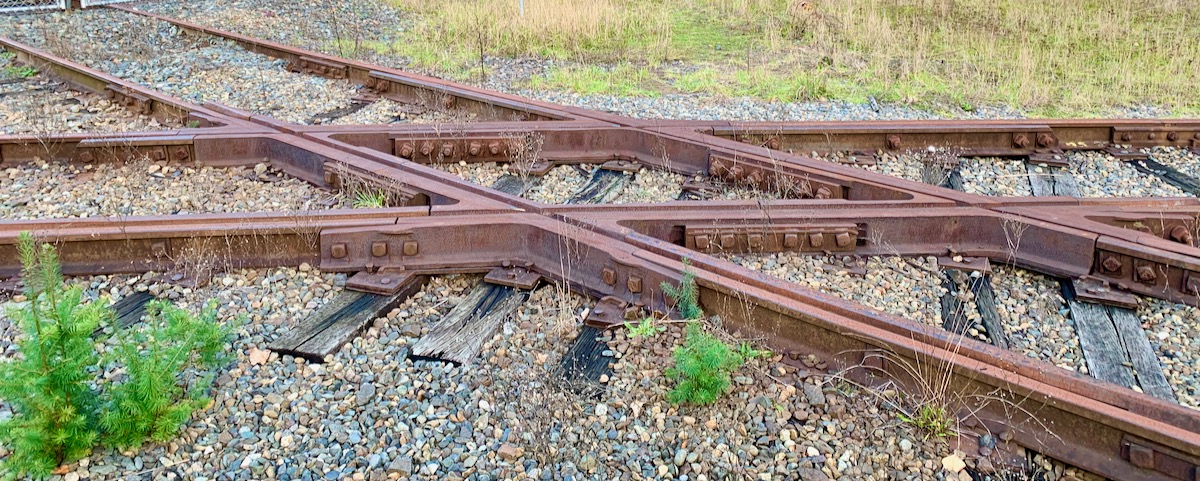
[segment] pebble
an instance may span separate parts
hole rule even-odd
[[[276,182],[262,182],[250,179],[246,169],[168,165],[152,173],[146,168],[150,160],[139,160],[126,164],[79,165],[60,162],[29,163],[10,168],[7,176],[0,176],[0,217],[11,219],[62,218],[108,216],[112,217],[212,213],[272,211],[280,212],[327,209],[340,206],[342,201],[305,182],[287,176]],[[221,285],[231,281],[221,278]]]

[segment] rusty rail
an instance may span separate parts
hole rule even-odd
[[[0,45],[84,91],[111,94],[132,111],[198,121],[200,127],[163,132],[98,135],[0,136],[0,166],[47,159],[75,162],[119,162],[145,157],[160,162],[234,166],[266,161],[289,175],[326,188],[338,188],[349,176],[387,190],[405,205],[388,209],[21,221],[0,220],[0,276],[16,275],[15,237],[23,230],[58,244],[67,274],[161,271],[185,268],[190,255],[213,259],[213,269],[310,263],[329,271],[428,274],[489,271],[498,267],[521,265],[616,306],[588,322],[606,327],[642,312],[671,310],[657,285],[680,280],[683,258],[693,261],[705,310],[744,330],[764,334],[782,352],[814,354],[868,383],[885,376],[912,388],[917,380],[905,378],[902,363],[942,362],[952,370],[951,390],[1003,394],[1022,401],[1021,414],[992,403],[964,407],[963,424],[969,432],[1007,433],[1015,443],[1110,478],[1126,480],[1196,480],[1200,475],[1200,412],[1053,367],[1022,355],[872,310],[742,268],[711,254],[737,252],[846,253],[856,255],[963,255],[1012,264],[1064,278],[1098,277],[1127,292],[1182,302],[1200,303],[1200,254],[1194,238],[1200,214],[1198,199],[986,198],[805,157],[809,153],[899,151],[949,145],[971,155],[1027,158],[1069,150],[1162,146],[1200,149],[1200,120],[1010,120],[1000,121],[749,123],[639,120],[539,102],[312,52],[121,7],[111,7],[175,24],[193,32],[230,39],[248,49],[290,61],[294,71],[358,82],[379,96],[410,103],[441,99],[436,107],[465,109],[483,120],[446,129],[440,125],[300,126],[214,104],[196,106],[3,38]],[[771,189],[786,185],[796,193],[791,199],[623,205],[546,205],[472,184],[430,166],[439,163],[507,162],[511,136],[534,134],[545,139],[539,162],[549,165],[623,163]],[[1025,239],[1016,247],[1009,242],[1007,229],[1020,229]]]

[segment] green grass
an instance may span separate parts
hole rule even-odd
[[[534,76],[531,80],[532,87],[536,89],[552,90],[565,90],[582,94],[599,94],[652,97],[658,95],[663,82],[659,76],[645,67],[638,67],[627,64],[619,64],[611,69],[595,66],[574,66],[552,69],[545,75]]]
[[[387,193],[382,190],[373,190],[370,189],[357,192],[353,201],[353,208],[382,208],[387,206]]]
[[[526,17],[516,15],[514,2],[486,2],[474,0],[389,0],[416,13],[416,26],[394,44],[377,46],[412,58],[414,65],[461,79],[476,75],[480,45],[486,55],[555,59],[559,65],[531,82],[534,88],[568,90],[585,94],[650,95],[666,92],[704,93],[719,96],[744,96],[773,101],[840,100],[865,103],[868,99],[924,107],[937,111],[972,110],[984,106],[1011,106],[1044,116],[1104,115],[1122,107],[1146,104],[1161,106],[1181,116],[1200,112],[1200,98],[1192,92],[1200,77],[1193,59],[1200,58],[1200,10],[1181,2],[1093,0],[957,0],[831,0],[821,1],[783,0],[526,0]],[[673,62],[683,62],[700,68],[674,68]]]

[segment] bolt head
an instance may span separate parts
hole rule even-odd
[[[628,290],[632,293],[638,293],[642,292],[643,287],[642,282],[642,278],[635,276],[630,276],[627,282],[627,286]]]
[[[902,144],[901,137],[894,134],[887,136],[886,141],[887,147],[892,150],[901,148]]]
[[[371,244],[371,250],[372,256],[377,257],[382,257],[387,255],[388,251],[388,246],[386,242],[380,241],[376,241]]]
[[[1136,271],[1137,280],[1144,283],[1151,283],[1155,281],[1157,277],[1153,267],[1151,266],[1139,266]]]
[[[1113,273],[1120,271],[1123,266],[1122,262],[1115,256],[1110,255],[1104,258],[1101,264],[1101,266],[1106,272]]]
[[[616,281],[616,273],[614,269],[608,268],[603,268],[601,272],[601,281],[607,285],[614,285]]]
[[[336,259],[341,259],[346,258],[348,254],[347,247],[345,243],[337,243],[330,246],[330,256]]]
[[[418,255],[419,251],[419,245],[417,241],[414,240],[404,241],[402,248],[403,255],[408,256],[414,256]]]
[[[808,235],[810,246],[814,248],[819,248],[823,246],[824,242],[824,235],[820,233],[814,233]]]
[[[825,186],[821,186],[816,190],[815,197],[818,199],[827,199],[831,198],[833,194],[832,190]]]
[[[846,247],[850,246],[853,241],[852,237],[849,233],[843,232],[835,235],[835,242],[838,247]]]

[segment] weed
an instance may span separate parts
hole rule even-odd
[[[190,120],[185,124],[186,128],[199,128],[200,126],[200,121],[198,120]]]
[[[684,344],[674,349],[675,366],[666,370],[666,376],[677,383],[674,389],[667,394],[668,401],[675,404],[685,404],[704,405],[713,403],[730,388],[730,374],[742,366],[744,359],[729,345],[704,330],[700,322],[688,323]]]
[[[387,196],[383,190],[369,189],[363,190],[356,193],[353,205],[356,208],[382,208],[386,206]]]
[[[29,78],[34,76],[39,72],[36,68],[26,65],[13,65],[2,68],[4,72],[0,73],[0,77],[11,78]]]
[[[758,358],[768,358],[774,354],[769,350],[758,350],[753,347],[750,342],[743,341],[738,344],[737,350],[738,354],[742,359],[747,360]]]
[[[898,414],[899,419],[925,433],[926,437],[944,439],[954,434],[955,419],[951,417],[944,407],[935,403],[934,404],[926,403],[917,407],[911,416],[903,413]]]
[[[636,324],[628,322],[624,323],[630,337],[634,338],[645,337],[654,337],[657,333],[665,331],[666,327],[660,326],[656,326],[653,319],[649,317],[646,317]]]
[[[660,286],[666,295],[674,301],[675,306],[684,320],[700,320],[704,315],[699,303],[699,291],[695,281],[695,275],[690,268],[690,262],[686,257],[683,261],[685,268],[679,286],[672,286],[664,281]]]

